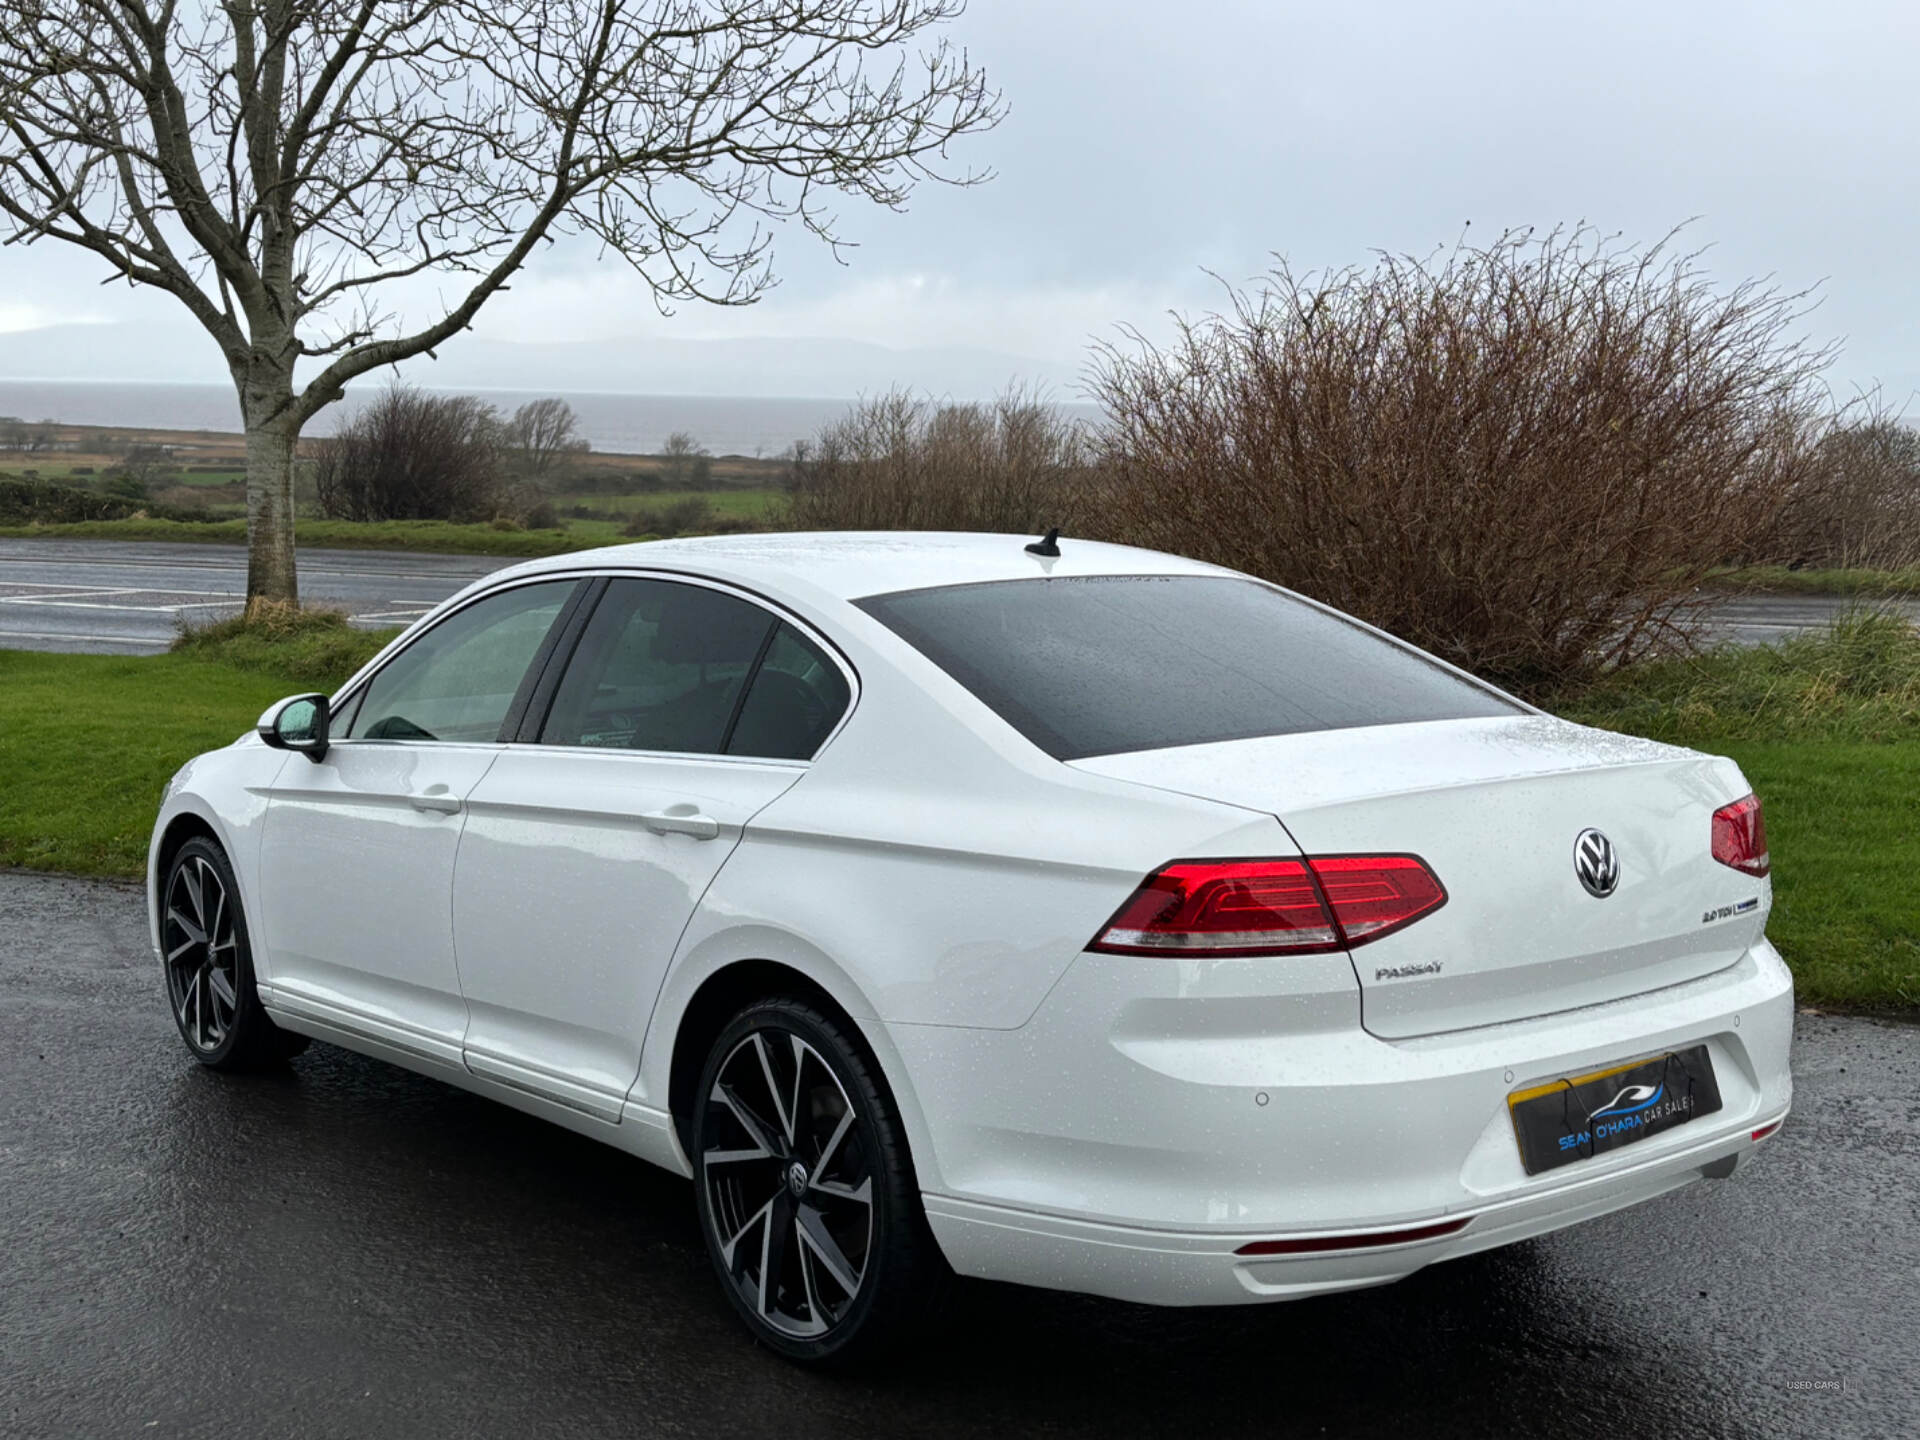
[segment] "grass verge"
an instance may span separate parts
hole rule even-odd
[[[1782,566],[1752,566],[1715,572],[1706,580],[1707,588],[1742,593],[1818,594],[1886,598],[1920,595],[1920,567],[1897,570],[1845,569],[1795,570]]]
[[[154,658],[0,652],[0,864],[87,874],[133,876],[143,873],[150,830],[164,784],[187,758],[234,741],[276,698],[305,689],[328,689],[354,672],[393,632],[356,632],[339,615],[308,612],[297,619],[277,615],[251,627],[236,620],[186,638],[174,651]]]
[[[298,541],[302,547],[490,555],[523,558],[565,553],[624,541],[617,527],[607,522],[589,529],[501,530],[486,524],[456,524],[434,521],[351,522],[304,519],[298,526]],[[95,539],[243,545],[246,540],[244,520],[183,521],[130,519],[57,524],[0,526],[0,538]]]

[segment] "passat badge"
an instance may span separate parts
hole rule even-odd
[[[1616,890],[1620,877],[1620,864],[1616,851],[1607,837],[1597,829],[1589,828],[1580,833],[1574,846],[1574,866],[1576,874],[1586,891],[1596,898],[1606,898]]]

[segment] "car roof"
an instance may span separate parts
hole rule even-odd
[[[896,591],[1027,578],[1231,573],[1196,561],[1159,552],[1060,536],[1058,558],[1040,557],[1025,551],[1033,535],[873,531],[763,533],[643,542],[555,556],[513,567],[515,575],[560,570],[627,567],[668,569],[751,586],[775,582],[782,590],[810,590],[815,596],[847,600]]]

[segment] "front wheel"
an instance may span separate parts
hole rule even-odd
[[[236,882],[224,851],[208,839],[198,837],[188,840],[173,857],[162,880],[161,949],[171,1010],[189,1051],[202,1065],[221,1070],[255,1069],[274,1064],[306,1047],[306,1039],[278,1029],[265,1012],[255,990],[248,931]]]
[[[945,1267],[927,1230],[899,1117],[873,1063],[842,1024],[798,1000],[772,999],[747,1006],[716,1039],[701,1077],[692,1128],[697,1203],[707,1247],[731,1303],[758,1339],[790,1359],[816,1363],[855,1363],[891,1346],[928,1313],[945,1278]]]

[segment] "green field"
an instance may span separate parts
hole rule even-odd
[[[1884,616],[1844,619],[1831,633],[1774,647],[1645,666],[1580,693],[1549,698],[1550,706],[1579,719],[1733,756],[1765,802],[1777,900],[1769,931],[1794,970],[1801,999],[1809,1004],[1911,1014],[1920,1002],[1920,808],[1920,634]],[[277,697],[300,690],[332,688],[382,643],[334,618],[307,617],[265,628],[230,623],[159,658],[123,658],[0,652],[0,864],[124,877],[141,873],[151,821],[165,780],[192,754],[233,740]]]
[[[576,505],[627,516],[641,510],[659,508],[694,499],[706,499],[713,516],[763,521],[768,519],[782,492],[774,489],[722,489],[702,491],[669,490],[647,493],[615,494],[586,492],[559,494],[552,497],[553,504],[563,513]]]
[[[712,522],[766,524],[781,493],[771,489],[741,490],[679,491],[616,495],[588,493],[556,496],[553,503],[561,513],[577,505],[619,516],[615,519],[563,519],[560,528],[529,530],[495,524],[455,524],[437,521],[392,521],[363,523],[303,518],[296,529],[300,545],[315,548],[371,549],[529,557],[557,554],[634,540],[625,531],[634,516],[670,517],[674,507],[703,499]],[[244,518],[218,518],[217,512],[205,521],[138,518],[46,524],[0,524],[0,538],[100,539],[244,545],[246,539]],[[705,523],[696,521],[685,533],[699,534]]]
[[[499,529],[487,524],[462,525],[436,521],[396,521],[365,523],[302,519],[297,529],[299,545],[310,548],[364,549],[532,557],[576,551],[629,540],[614,522],[577,522],[565,529],[531,530]],[[245,544],[245,520],[175,521],[146,518],[57,524],[0,526],[0,538],[99,539],[192,543]]]

